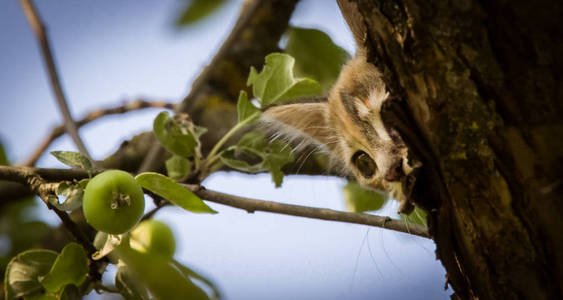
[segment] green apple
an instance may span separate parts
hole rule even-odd
[[[85,189],[83,199],[83,210],[87,223],[97,230],[111,234],[121,234],[127,232],[137,224],[142,216],[145,206],[144,195],[142,189],[133,176],[126,172],[118,170],[109,170],[99,174],[90,180]]]
[[[137,251],[153,255],[157,255],[168,258],[172,258],[175,252],[175,239],[172,230],[164,223],[160,221],[150,219],[142,222],[134,229],[130,232],[130,246]]]

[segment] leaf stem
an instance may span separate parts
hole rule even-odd
[[[197,172],[200,171],[201,163],[201,151],[196,151],[196,153],[194,153],[194,168],[193,172]],[[200,145],[196,146],[199,147],[200,147]]]
[[[220,149],[228,140],[230,138],[242,128],[249,124],[256,119],[260,112],[256,112],[234,126],[217,142],[208,155],[205,164],[205,168],[209,167],[212,163],[216,161],[219,157],[217,153]]]

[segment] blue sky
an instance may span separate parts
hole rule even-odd
[[[177,259],[213,278],[223,291],[227,299],[387,299],[448,299],[450,292],[442,290],[446,273],[435,258],[433,242],[424,239],[365,226],[345,224],[262,213],[251,214],[224,206],[209,204],[220,213],[214,216],[190,214],[175,208],[165,208],[155,217],[168,223],[174,230],[178,243]],[[179,101],[188,93],[191,82],[210,59],[234,24],[241,1],[231,2],[217,14],[195,27],[178,31],[171,25],[183,2],[178,0],[158,1],[116,1],[36,0],[38,10],[47,24],[55,57],[73,115],[77,118],[94,109],[111,106],[139,96],[157,100]],[[61,122],[35,40],[17,1],[0,1],[0,137],[6,146],[12,160],[21,161],[27,158],[53,126]],[[336,178],[299,176],[286,177],[283,188],[275,189],[267,175],[250,176],[233,173],[221,173],[213,176],[204,183],[208,188],[239,195],[282,202],[345,210],[342,192],[344,180]],[[151,128],[152,120],[159,110],[147,110],[143,112],[105,118],[83,128],[80,133],[94,157],[100,159],[115,151],[122,141]],[[353,53],[353,41],[334,1],[308,0],[300,4],[292,20],[293,25],[319,28],[329,33],[336,43]],[[75,150],[69,138],[63,137],[55,142],[49,150]],[[57,161],[45,155],[38,164],[44,167],[63,167]],[[379,213],[393,216],[398,204],[392,203]],[[41,210],[41,217],[51,222],[58,221],[49,211]],[[102,298],[94,294],[91,299]]]

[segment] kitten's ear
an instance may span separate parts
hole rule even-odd
[[[281,105],[269,108],[263,113],[261,121],[273,130],[290,139],[290,140],[304,138],[313,143],[328,145],[335,137],[335,130],[327,123],[328,115],[328,102],[318,102],[316,103],[301,103]]]
[[[337,0],[339,6],[343,16],[347,23],[354,37],[356,44],[357,48],[360,50],[365,48],[365,44],[367,37],[367,28],[363,18],[358,9],[357,4],[348,0]]]

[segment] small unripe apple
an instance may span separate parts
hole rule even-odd
[[[144,195],[142,189],[133,176],[126,172],[118,170],[108,170],[97,175],[89,181],[85,189],[83,199],[83,210],[87,223],[91,225],[94,229],[111,234],[121,234],[127,232],[137,224],[142,216],[145,206]]]
[[[169,226],[163,222],[150,219],[152,220],[146,220],[142,222],[134,229],[130,232],[130,247],[138,251],[146,253],[148,254],[157,255],[168,258],[173,258],[175,251],[175,241],[173,233]]]

